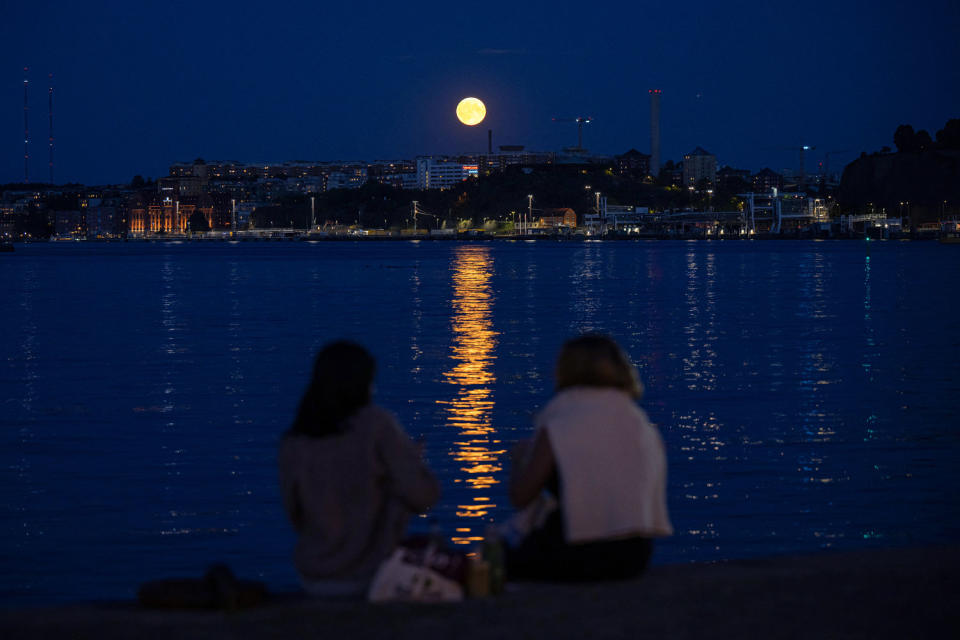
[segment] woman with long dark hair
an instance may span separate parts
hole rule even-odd
[[[418,448],[403,431],[392,414],[371,402],[376,362],[364,348],[352,342],[340,341],[327,344],[316,356],[312,378],[303,397],[294,422],[281,441],[279,455],[280,481],[285,509],[298,536],[293,560],[306,590],[313,595],[362,595],[380,563],[390,555],[403,536],[409,515],[427,510],[439,498],[439,484],[422,459]]]

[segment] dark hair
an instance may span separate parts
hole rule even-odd
[[[358,344],[347,341],[337,341],[325,345],[316,356],[311,382],[301,400],[297,415],[288,433],[319,437],[334,435],[342,431],[345,420],[361,408],[369,404],[371,399],[371,388],[375,371],[375,361],[368,351]]]
[[[635,398],[640,398],[643,391],[636,369],[616,342],[608,336],[596,334],[586,334],[567,341],[562,348],[556,366],[555,374],[557,391],[575,386],[608,387],[621,389]]]

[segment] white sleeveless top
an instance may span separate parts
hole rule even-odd
[[[561,486],[561,503],[565,520],[567,543],[577,543],[634,536],[657,537],[669,536],[674,532],[666,508],[666,456],[662,439],[645,414],[627,393],[613,388],[573,387],[559,392],[536,418],[536,427],[547,432],[556,463]]]

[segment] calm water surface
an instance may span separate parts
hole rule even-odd
[[[670,464],[669,507],[678,534],[657,544],[657,563],[718,560],[767,554],[956,541],[960,530],[960,501],[957,496],[960,315],[954,286],[960,276],[959,248],[930,243],[702,242],[612,243],[458,243],[120,244],[26,245],[0,259],[0,602],[7,605],[75,599],[132,597],[139,581],[170,575],[199,575],[211,561],[225,560],[241,575],[264,579],[275,589],[295,588],[290,557],[293,539],[278,498],[275,449],[306,383],[314,351],[331,338],[349,337],[368,345],[379,361],[377,400],[398,414],[409,434],[425,441],[427,457],[445,485],[442,501],[430,514],[454,543],[469,545],[509,512],[505,487],[511,443],[531,434],[531,417],[551,396],[553,362],[563,339],[585,330],[615,335],[636,362],[647,389],[643,404],[664,435]]]

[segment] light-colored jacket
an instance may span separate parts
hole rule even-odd
[[[280,483],[286,511],[298,535],[294,556],[295,566],[305,580],[369,581],[379,565],[394,549],[403,536],[409,515],[427,510],[439,498],[439,484],[423,461],[417,448],[390,413],[371,404],[352,415],[342,433],[322,438],[287,434],[281,441],[279,452]]]
[[[559,392],[536,418],[537,428],[546,430],[555,459],[561,486],[561,504],[565,520],[567,543],[576,543],[632,536],[660,537],[671,535],[673,531],[666,507],[666,456],[662,439],[645,414],[627,393],[613,388],[573,387]]]

